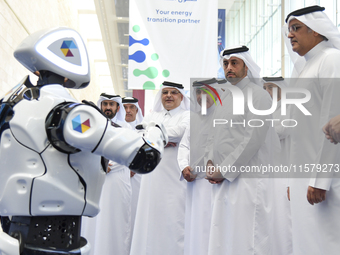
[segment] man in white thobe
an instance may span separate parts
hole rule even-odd
[[[131,196],[130,169],[115,162],[109,160],[109,167],[102,190],[102,194],[99,205],[100,211],[96,217],[92,218],[83,218],[83,224],[82,233],[90,242],[92,246],[91,254],[95,255],[104,254],[112,254],[127,255],[129,254],[131,239]],[[113,125],[118,125],[125,128],[132,129],[125,121],[125,110],[122,102],[122,98],[118,95],[111,95],[102,93],[97,103],[97,105],[107,117],[111,119]]]
[[[337,167],[340,162],[340,147],[329,144],[322,131],[322,127],[333,117],[339,113],[340,105],[339,97],[340,93],[339,79],[340,75],[339,69],[340,63],[340,34],[338,30],[324,12],[324,8],[319,6],[311,6],[290,13],[286,19],[286,28],[289,46],[295,54],[296,71],[298,78],[294,86],[308,90],[311,94],[311,99],[303,105],[312,114],[307,116],[296,107],[292,107],[291,118],[297,120],[299,124],[291,131],[290,162],[298,168],[298,172],[289,180],[292,218],[293,250],[294,255],[317,254],[325,254],[330,255],[339,254],[340,246],[338,239],[340,235],[340,182]],[[300,173],[301,169],[304,174]]]
[[[213,113],[216,107],[220,106],[219,99],[223,91],[217,90],[213,87],[219,82],[215,79],[195,81],[193,84],[193,90],[191,102],[190,123],[184,134],[179,146],[178,155],[178,160],[179,166],[182,171],[183,178],[187,181],[185,227],[185,242],[184,255],[206,255],[208,252],[211,212],[211,207],[212,185],[205,180],[205,171],[199,171],[203,169],[203,158],[205,149],[207,145],[207,137],[212,128],[212,121]],[[206,113],[207,114],[201,114],[202,97],[205,97]],[[195,128],[190,131],[190,125]]]
[[[125,109],[126,114],[125,121],[130,125],[132,129],[135,129],[136,125],[142,123],[143,119],[143,114],[138,102],[138,99],[133,97],[124,97],[123,99],[122,97],[122,102]],[[136,174],[135,172],[131,171],[130,172],[130,177],[132,194],[131,199],[131,224],[132,232],[133,234],[133,230],[135,218],[137,208],[140,186],[140,184],[142,176],[141,174]]]
[[[271,194],[273,216],[274,220],[272,226],[272,254],[277,254],[288,255],[292,254],[291,220],[290,205],[287,195],[288,180],[288,174],[282,171],[273,173],[270,182],[273,191]],[[263,77],[263,87],[277,103],[277,107],[274,113],[272,114],[275,121],[273,121],[275,130],[279,137],[281,149],[275,156],[274,166],[287,165],[289,144],[289,133],[292,128],[282,125],[282,121],[289,119],[289,116],[281,114],[281,98],[282,90],[288,87],[283,77]]]
[[[130,255],[166,255],[183,254],[184,250],[184,232],[185,200],[186,184],[180,180],[181,174],[177,161],[178,145],[189,123],[189,111],[190,103],[188,98],[184,95],[183,85],[170,82],[164,82],[160,90],[156,96],[154,106],[154,111],[144,118],[145,122],[155,121],[163,124],[169,137],[169,142],[164,150],[164,155],[156,169],[148,175],[143,175],[142,178],[135,222]]]
[[[271,192],[269,175],[261,172],[243,172],[246,168],[259,167],[270,163],[272,149],[274,145],[278,146],[279,141],[274,129],[265,119],[271,119],[271,115],[257,115],[251,112],[248,106],[248,93],[252,93],[252,104],[256,110],[267,110],[271,108],[272,101],[269,95],[262,87],[259,78],[260,69],[252,59],[249,50],[246,46],[223,50],[221,54],[221,63],[227,79],[232,85],[225,85],[227,93],[222,102],[222,107],[217,107],[214,114],[214,119],[224,119],[223,124],[218,124],[211,130],[212,134],[208,141],[209,145],[206,151],[205,161],[210,169],[207,173],[208,180],[214,184],[213,191],[214,195],[213,200],[212,217],[208,255],[222,255],[227,254],[238,255],[252,255],[257,254],[264,255],[271,254],[270,242],[272,233],[270,233],[272,217],[271,212],[271,205],[268,194]],[[235,115],[232,110],[237,110],[233,102],[236,98],[240,100],[240,95],[233,97],[232,93],[227,91],[240,90],[244,97],[244,114]]]

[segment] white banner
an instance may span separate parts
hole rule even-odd
[[[129,29],[130,38],[129,43],[129,68],[128,85],[129,89],[158,89],[164,80],[183,84],[188,91],[191,77],[217,77],[217,71],[216,55],[217,41],[218,13],[218,0],[213,0],[130,0]]]

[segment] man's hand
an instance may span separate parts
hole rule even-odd
[[[308,202],[312,205],[319,203],[325,200],[326,198],[326,190],[316,188],[309,186],[308,189],[307,194],[307,198]]]
[[[340,115],[338,115],[329,120],[329,122],[323,127],[323,131],[325,134],[327,139],[331,141],[329,142],[336,144],[339,142],[340,142]]]
[[[111,163],[108,164],[107,175],[111,170],[110,166],[113,166],[113,164]]]
[[[168,142],[165,147],[165,148],[170,147],[176,147],[177,145],[177,143],[172,142]]]
[[[206,179],[212,184],[221,184],[224,180],[225,179],[222,175],[220,171],[220,169],[216,169],[214,166],[212,161],[210,159],[207,163],[207,171],[206,175],[207,175]]]
[[[193,171],[191,167],[189,166],[185,167],[182,171],[182,174],[185,180],[186,178],[187,182],[191,182],[194,181],[197,176],[197,174],[195,175],[196,174],[192,174],[192,170]]]

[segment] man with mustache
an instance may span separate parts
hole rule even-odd
[[[159,165],[154,172],[147,175],[142,176],[136,216],[131,247],[130,255],[171,255],[184,254],[184,231],[185,201],[186,183],[180,181],[181,175],[181,170],[178,165],[177,161],[178,145],[184,133],[185,129],[189,124],[189,111],[190,103],[184,92],[184,85],[165,81],[156,96],[152,112],[143,119],[147,122],[155,121],[163,124],[167,132],[169,138],[169,142],[164,150],[164,155]]]
[[[312,116],[306,116],[298,108],[292,108],[290,117],[299,121],[298,125],[291,130],[290,162],[294,165],[303,166],[303,175],[296,173],[290,177],[290,198],[292,219],[293,251],[294,255],[311,254],[325,254],[329,255],[338,254],[340,249],[340,244],[337,240],[340,235],[340,191],[339,166],[340,146],[335,146],[328,142],[323,133],[322,128],[328,121],[339,113],[340,105],[339,97],[340,93],[339,79],[340,75],[339,69],[340,63],[340,34],[337,28],[324,12],[325,8],[318,6],[311,6],[294,11],[287,16],[286,23],[287,48],[296,53],[292,56],[298,79],[293,86],[307,89],[311,94],[311,98],[304,105]],[[313,164],[316,168],[312,169]]]
[[[143,116],[142,112],[138,103],[138,99],[133,97],[125,97],[121,99],[126,113],[125,121],[134,129],[138,123],[139,125],[143,120]]]
[[[263,165],[272,164],[273,153],[275,148],[279,148],[279,141],[274,129],[265,119],[271,119],[271,115],[263,116],[257,115],[251,112],[248,107],[248,93],[252,93],[252,103],[255,109],[266,110],[271,107],[272,101],[268,93],[263,90],[260,80],[260,68],[253,60],[246,46],[228,48],[221,52],[221,58],[220,62],[224,70],[226,79],[232,84],[223,86],[227,94],[223,99],[221,107],[216,107],[214,114],[214,119],[227,119],[228,123],[224,125],[216,125],[211,130],[205,155],[205,161],[208,168],[207,175],[209,182],[213,184],[213,199],[208,255],[237,254],[247,255],[260,254],[271,255],[272,221],[271,203],[268,196],[271,192],[269,174],[255,171],[244,171],[246,166],[249,169]],[[237,97],[230,93],[235,86],[242,91],[245,101],[245,110],[243,115],[233,115],[233,102]],[[253,120],[262,120],[263,124],[255,127],[248,124]]]
[[[100,96],[100,100],[99,98],[97,105],[107,117],[114,123],[119,125],[123,127],[129,127],[126,122],[125,119],[126,114],[125,109],[122,103],[122,98],[118,95],[111,95],[104,93],[103,92]]]
[[[130,169],[110,160],[104,185],[102,191],[102,196],[100,200],[100,212],[96,218],[84,218],[83,223],[83,233],[90,241],[92,245],[91,254],[113,254],[128,255],[129,253],[132,232],[131,225],[131,203],[132,193],[130,179]],[[102,92],[97,103],[97,105],[108,118],[112,120],[112,124],[118,128],[125,128],[132,129],[125,121],[125,110],[122,102],[122,98],[118,95],[110,95]]]

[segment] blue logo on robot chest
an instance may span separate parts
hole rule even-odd
[[[77,131],[78,132],[83,133],[90,129],[91,127],[90,123],[90,119],[88,119],[83,122],[82,123],[81,118],[80,114],[76,116],[72,121],[73,130]]]

